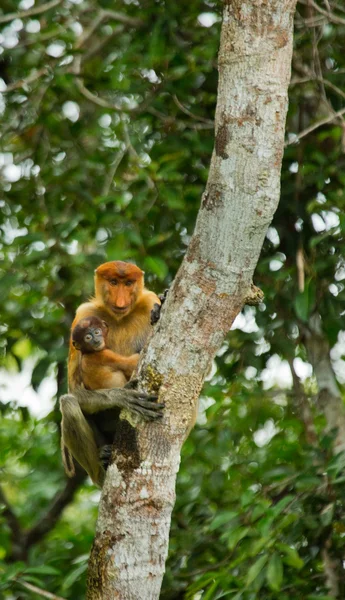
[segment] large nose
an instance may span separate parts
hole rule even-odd
[[[124,308],[128,305],[128,300],[124,286],[120,285],[118,287],[116,301],[116,307],[119,308]]]

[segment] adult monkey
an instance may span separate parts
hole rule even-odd
[[[99,457],[99,448],[107,442],[96,424],[96,414],[107,409],[126,408],[140,414],[148,419],[160,418],[163,406],[154,402],[155,397],[129,389],[100,390],[92,393],[84,389],[79,365],[80,355],[71,342],[68,363],[68,381],[70,394],[63,396],[60,401],[62,416],[62,454],[66,472],[70,476],[74,476],[73,456],[89,474],[94,483],[101,486],[103,482],[105,473]],[[143,272],[135,264],[118,261],[112,261],[100,265],[95,272],[95,297],[78,308],[71,329],[83,318],[95,316],[107,322],[109,328],[107,339],[108,347],[115,353],[121,354],[121,360],[128,356],[128,366],[135,370],[139,357],[133,357],[141,351],[152,329],[150,319],[152,310],[155,304],[160,304],[159,298],[152,292],[144,288]]]

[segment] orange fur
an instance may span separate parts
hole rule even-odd
[[[72,331],[72,341],[73,345],[82,354],[79,359],[81,379],[86,389],[92,390],[122,387],[127,383],[137,365],[139,358],[139,354],[135,354],[127,358],[115,353],[107,348],[108,324],[97,317],[87,317],[79,321]]]
[[[82,355],[80,364],[82,380],[86,388],[90,390],[105,389],[119,387],[123,387],[129,379],[122,370],[119,369],[119,363],[117,359],[118,355],[107,349],[95,353]],[[133,358],[133,370],[135,368],[140,355],[133,355],[137,358]],[[130,372],[128,365],[126,365],[127,373]]]
[[[118,355],[116,360],[121,361],[120,369],[125,372],[125,376],[129,378],[138,363],[133,360],[133,355],[139,353],[143,347],[152,329],[150,322],[150,314],[155,303],[161,304],[159,298],[153,293],[144,288],[143,272],[136,265],[119,261],[112,261],[99,266],[95,272],[95,297],[88,302],[83,304],[77,309],[76,316],[72,324],[72,331],[78,321],[86,317],[96,316],[108,324],[107,347]],[[68,372],[69,391],[81,386],[86,385],[81,365],[80,354],[70,341]],[[103,384],[101,387],[108,387]]]

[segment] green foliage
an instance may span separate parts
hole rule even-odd
[[[193,230],[213,146],[212,124],[216,99],[220,4],[212,1],[182,3],[161,0],[137,4],[118,0],[115,9],[142,22],[136,27],[109,18],[91,30],[100,9],[114,9],[113,2],[79,2],[66,1],[47,12],[0,25],[4,39],[0,61],[1,94],[0,179],[2,190],[0,205],[1,300],[0,353],[3,370],[14,378],[30,372],[31,386],[37,391],[47,375],[56,380],[57,397],[66,390],[65,362],[69,327],[76,307],[93,293],[93,268],[107,259],[135,260],[146,272],[147,285],[158,292],[167,287],[174,277]],[[256,282],[265,291],[265,300],[257,309],[245,307],[241,327],[232,331],[218,353],[210,381],[205,385],[200,422],[185,444],[178,482],[167,570],[162,593],[162,600],[193,599],[280,600],[328,598],[323,557],[325,547],[332,559],[340,586],[339,597],[344,597],[345,468],[344,455],[333,455],[333,434],[325,432],[325,418],[312,408],[317,388],[314,377],[307,378],[302,386],[314,423],[316,442],[311,444],[291,380],[281,381],[284,365],[307,360],[305,337],[312,314],[321,315],[323,335],[332,348],[340,385],[344,382],[340,340],[344,329],[344,303],[345,161],[342,120],[317,129],[286,148],[282,173],[282,198],[257,269]],[[1,484],[0,595],[6,599],[39,597],[23,585],[27,583],[74,600],[85,598],[85,573],[96,520],[98,492],[86,482],[43,536],[23,550],[23,539],[15,539],[9,506],[23,534],[43,522],[65,484],[59,449],[59,413],[55,406],[46,417],[37,418],[24,405],[15,384],[10,399],[0,403]],[[327,115],[324,93],[335,112],[343,107],[344,25],[329,23],[307,29],[310,12],[301,4],[296,20],[295,49],[287,134],[295,134]],[[2,15],[18,10],[18,2],[7,0],[1,6]],[[204,28],[200,14],[211,13],[212,26]],[[88,40],[80,45],[82,31]],[[306,285],[297,284],[303,274]]]

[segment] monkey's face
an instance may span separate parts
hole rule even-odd
[[[138,298],[140,287],[139,282],[131,278],[125,279],[121,279],[117,277],[114,277],[106,282],[106,293],[104,299],[107,306],[115,317],[117,319],[121,319],[130,313]]]
[[[95,317],[83,318],[74,328],[72,334],[72,342],[74,347],[84,353],[91,353],[103,350],[106,346],[106,337],[108,329],[108,325],[103,321]]]
[[[131,312],[141,293],[144,285],[143,272],[135,265],[118,261],[113,261],[102,265],[96,269],[96,295],[101,297],[106,308],[116,320],[120,320]]]
[[[82,345],[81,349],[85,352],[97,352],[103,350],[105,347],[105,341],[103,332],[101,328],[88,327],[85,332],[83,336]]]

